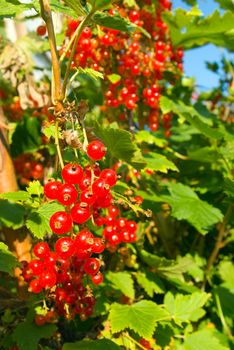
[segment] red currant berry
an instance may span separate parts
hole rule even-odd
[[[84,265],[84,270],[87,274],[92,275],[96,275],[99,270],[100,266],[100,261],[98,259],[94,258],[91,258],[87,259]]]
[[[139,341],[139,345],[140,344],[145,347],[145,348],[150,350],[151,349],[151,345],[150,342],[143,338],[142,337]]]
[[[119,214],[119,210],[118,208],[114,206],[110,206],[108,209],[109,216],[114,218],[118,216]]]
[[[60,211],[53,214],[50,219],[50,226],[52,231],[56,234],[63,234],[67,233],[71,230],[72,226],[72,220],[71,215],[63,211]]]
[[[107,184],[112,187],[113,186],[116,184],[117,180],[117,175],[115,171],[111,169],[106,169],[102,171],[100,175],[100,178],[104,179],[106,183]]]
[[[42,273],[44,268],[44,264],[41,260],[35,259],[34,259],[28,264],[28,268],[33,272],[31,273],[35,276],[39,276]]]
[[[106,148],[103,143],[97,140],[96,141],[92,141],[92,142],[88,144],[87,149],[87,153],[88,157],[92,159],[92,160],[96,160],[96,161],[101,159],[105,156],[106,152]]]
[[[34,246],[33,251],[35,256],[39,258],[44,259],[49,256],[50,252],[50,249],[47,243],[43,242],[39,242]]]
[[[77,164],[67,164],[62,170],[62,177],[64,181],[70,184],[79,184],[83,177],[83,171],[81,167]]]
[[[58,198],[57,198],[60,203],[64,205],[70,205],[75,203],[77,199],[78,195],[78,193],[75,187],[71,184],[64,184],[60,189],[59,193]]]
[[[42,291],[42,287],[41,283],[39,279],[35,279],[31,281],[30,280],[29,287],[29,291],[33,293],[40,293]]]
[[[137,225],[135,221],[128,221],[127,220],[126,227],[130,232],[135,232],[137,228]]]
[[[90,231],[86,230],[81,230],[77,236],[76,236],[75,240],[75,244],[76,248],[86,250],[86,249],[90,249],[93,246],[94,242],[94,237],[92,233]]]
[[[95,181],[94,182],[92,186],[92,191],[98,196],[102,197],[108,194],[110,190],[110,186],[106,183],[104,179],[100,178]]]
[[[46,33],[46,26],[42,25],[38,26],[36,31],[38,36],[44,36]]]
[[[58,197],[59,192],[61,187],[62,187],[62,183],[58,181],[49,181],[48,183],[44,185],[44,193],[47,198],[52,199],[57,199]]]
[[[91,277],[93,284],[98,285],[102,283],[103,281],[103,274],[100,272],[99,271],[96,275],[92,275]]]
[[[45,288],[53,288],[51,287],[55,286],[57,279],[55,272],[48,270],[43,272],[40,277],[40,282],[44,289]]]
[[[34,319],[34,321],[37,326],[41,326],[45,324],[47,321],[46,322],[46,317],[43,315],[41,315],[37,314]]]
[[[55,244],[55,250],[58,256],[65,260],[69,258],[73,255],[75,251],[75,247],[74,242],[71,238],[67,237],[63,237],[63,238],[58,239],[56,243]]]
[[[92,247],[92,252],[98,254],[100,254],[104,251],[105,247],[104,240],[101,238],[94,238],[94,241]]]
[[[79,182],[79,187],[81,191],[87,190],[90,187],[91,183],[91,177],[89,176],[84,176],[80,183]]]
[[[71,210],[71,214],[73,222],[78,223],[76,224],[81,224],[85,222],[89,219],[90,215],[90,210],[87,204],[88,203],[80,202],[82,203],[77,203]]]
[[[113,234],[109,234],[108,239],[110,244],[112,245],[116,245],[120,244],[121,241],[120,236],[116,233],[111,233]]]
[[[97,198],[97,197],[91,190],[87,189],[87,190],[81,192],[80,197],[80,201],[83,202],[87,203],[89,205],[93,205],[95,202]]]

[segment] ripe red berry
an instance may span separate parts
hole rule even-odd
[[[76,248],[86,250],[86,249],[90,249],[93,246],[94,242],[94,237],[92,233],[90,231],[86,230],[83,230],[79,232],[75,239],[75,244]]]
[[[71,215],[63,211],[60,211],[53,214],[50,219],[50,226],[52,231],[56,234],[63,234],[67,233],[71,230],[72,226],[72,220]]]
[[[47,243],[45,242],[39,242],[34,246],[33,251],[36,257],[43,259],[44,259],[49,256],[50,252],[50,249]]]
[[[93,160],[100,160],[105,156],[106,152],[106,148],[103,143],[97,140],[96,141],[92,141],[92,142],[88,144],[87,149],[87,153],[88,157],[92,159]]]
[[[46,26],[42,25],[40,25],[39,27],[38,25],[36,32],[37,30],[37,35],[40,36],[44,36],[46,33]]]
[[[101,172],[100,177],[100,178],[104,179],[107,184],[112,187],[113,186],[116,184],[117,180],[117,175],[115,171],[111,169],[105,169]]]
[[[139,341],[139,345],[140,344],[146,348],[147,349],[151,349],[151,346],[150,342],[143,338],[142,337]]]
[[[48,183],[44,185],[44,193],[47,198],[52,199],[57,199],[58,197],[59,191],[62,186],[62,183],[58,181],[49,181]]]
[[[42,261],[37,259],[33,259],[28,265],[28,268],[33,272],[31,273],[35,276],[39,276],[43,271],[44,265]]]
[[[60,203],[64,205],[70,205],[75,203],[77,199],[78,195],[78,193],[74,185],[70,184],[64,184],[60,189],[59,193],[58,198],[57,198]]]
[[[90,210],[87,204],[88,203],[80,202],[82,203],[77,203],[71,210],[71,214],[73,222],[78,223],[76,224],[81,224],[85,222],[89,219],[90,215]]]
[[[119,234],[119,235],[121,242],[129,243],[130,241],[130,232],[126,229],[122,230]]]
[[[113,234],[109,234],[108,237],[109,243],[112,245],[118,245],[121,241],[120,236],[116,233],[111,233]]]
[[[114,218],[119,215],[119,210],[118,208],[114,206],[110,206],[108,209],[109,216]]]
[[[40,277],[40,282],[43,288],[51,288],[56,285],[56,280],[57,280],[55,272],[48,270],[42,273]]]
[[[87,274],[92,275],[96,275],[99,270],[100,266],[100,261],[98,259],[94,258],[91,258],[87,259],[84,265],[84,270]]]
[[[104,179],[100,178],[95,181],[94,182],[92,186],[92,190],[99,198],[99,196],[102,197],[108,194],[110,190],[110,185],[106,183],[106,181]]]
[[[137,228],[137,225],[135,221],[128,221],[127,220],[126,227],[130,232],[135,232]]]
[[[58,239],[56,243],[55,244],[55,250],[58,256],[65,260],[69,258],[73,255],[75,251],[75,247],[74,242],[71,238],[67,237],[63,237],[59,239]]]
[[[37,326],[41,326],[45,324],[47,322],[46,317],[47,316],[37,314],[34,319],[34,323],[35,322]]]
[[[83,171],[81,167],[77,164],[67,164],[62,170],[62,177],[64,181],[70,184],[79,184],[83,177]]]
[[[102,283],[103,281],[103,274],[99,271],[96,275],[92,275],[91,277],[93,284],[98,285]]]
[[[89,205],[93,205],[95,202],[97,198],[96,194],[94,193],[89,189],[82,191],[80,195],[80,201],[83,202],[87,203]]]
[[[33,293],[40,293],[42,291],[42,287],[43,288],[39,279],[35,279],[31,281],[30,280],[29,287],[29,291]]]
[[[91,183],[91,177],[89,176],[84,176],[80,183],[79,182],[79,187],[81,191],[87,190],[90,187]]]
[[[99,237],[95,238],[94,237],[94,241],[92,247],[92,252],[97,254],[101,254],[104,251],[105,247],[104,240],[101,238],[97,238]]]

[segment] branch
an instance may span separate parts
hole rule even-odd
[[[226,225],[231,214],[233,210],[233,206],[231,203],[229,206],[222,222],[220,225],[218,234],[217,238],[216,243],[212,252],[208,260],[205,276],[209,275],[208,274],[215,262],[219,253],[219,250],[224,246],[224,242],[223,239],[226,233]]]
[[[48,0],[39,0],[40,2],[41,12],[41,16],[45,22],[46,24],[48,35],[51,54],[52,64],[52,88],[51,95],[52,101],[54,105],[61,105],[61,103],[58,103],[62,100],[61,89],[61,80],[60,67],[58,57],[54,28],[51,11],[50,7],[49,2]]]
[[[74,41],[67,65],[64,79],[63,83],[62,92],[62,99],[64,99],[66,95],[66,91],[69,77],[70,72],[72,63],[73,60],[75,55],[78,42],[83,29],[85,26],[89,21],[93,15],[95,11],[91,11],[83,20],[79,25],[76,32],[76,37]]]

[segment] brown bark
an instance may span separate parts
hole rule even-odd
[[[18,189],[15,172],[12,160],[9,151],[8,135],[8,131],[6,127],[4,127],[7,123],[6,119],[3,112],[2,108],[0,106],[0,193],[17,191]],[[25,233],[21,238],[21,232],[16,231],[9,229],[3,231],[5,238],[6,243],[10,249],[19,261],[25,260],[30,262],[31,256],[30,252],[31,248],[31,239],[29,235]],[[19,283],[19,294],[23,297],[25,293],[22,287],[24,283],[22,277],[20,276],[21,272],[20,268],[16,268],[15,275],[18,279]],[[11,214],[14,215],[14,213]]]

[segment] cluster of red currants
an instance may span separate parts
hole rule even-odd
[[[20,155],[14,160],[14,164],[17,176],[21,185],[27,185],[30,181],[35,180],[42,180],[44,176],[44,167],[40,160],[35,159],[34,155],[30,153],[25,153]]]
[[[182,62],[183,56],[183,50],[174,48],[171,42],[167,26],[162,17],[162,13],[171,9],[171,2],[166,0],[160,0],[153,8],[150,0],[146,0],[143,9],[139,3],[135,10],[124,5],[117,6],[109,11],[109,15],[113,15],[119,14],[123,17],[127,18],[133,23],[147,30],[151,35],[150,39],[143,38],[143,34],[138,32],[130,36],[120,31],[106,28],[101,28],[101,32],[93,31],[88,27],[84,28],[79,40],[73,66],[90,67],[96,70],[100,70],[108,77],[113,73],[117,73],[120,79],[115,83],[105,79],[103,86],[106,112],[113,115],[113,108],[115,108],[122,121],[132,118],[132,113],[140,109],[136,115],[140,116],[139,124],[144,125],[148,125],[152,131],[156,131],[161,123],[165,130],[165,136],[169,138],[171,125],[161,114],[159,100],[160,96],[163,91],[163,80],[165,72],[169,72],[174,82],[180,74],[183,68]],[[68,22],[67,38],[70,38],[80,23],[72,20]],[[68,57],[71,52],[67,52]],[[141,86],[145,86],[144,90]]]
[[[105,169],[101,171],[98,165],[93,163],[105,157],[106,149],[102,142],[96,140],[87,145],[87,155],[94,162],[83,168],[77,164],[66,164],[62,170],[63,183],[59,181],[49,181],[44,187],[44,194],[50,200],[56,200],[65,207],[63,211],[55,212],[50,219],[50,226],[54,234],[62,237],[52,241],[54,248],[51,252],[49,245],[45,242],[40,242],[35,245],[33,251],[36,259],[24,264],[22,275],[29,284],[29,290],[34,293],[40,293],[43,289],[53,298],[56,311],[60,314],[71,317],[78,313],[82,320],[92,314],[95,302],[90,285],[83,286],[84,276],[89,279],[96,285],[100,284],[103,280],[103,276],[100,270],[102,263],[98,256],[109,246],[115,246],[123,242],[135,242],[137,225],[134,221],[129,221],[124,218],[117,218],[119,211],[117,207],[112,205],[113,199],[110,191],[117,181],[116,172],[112,169]],[[85,226],[78,232],[76,224],[81,225],[86,224],[89,219],[98,226],[105,225],[102,237],[95,237]],[[107,216],[100,216],[103,209],[109,212]]]

